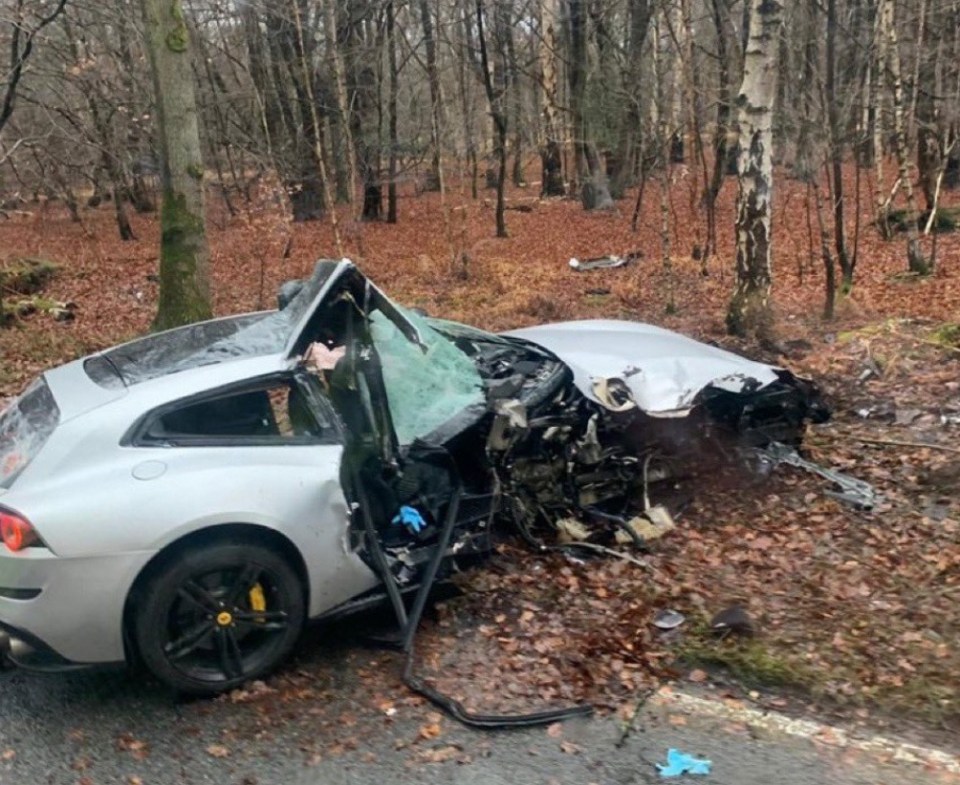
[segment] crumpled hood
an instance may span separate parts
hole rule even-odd
[[[623,381],[640,410],[652,416],[684,416],[688,414],[698,394],[708,385],[735,392],[763,387],[779,378],[776,367],[750,360],[671,331],[648,324],[613,320],[581,320],[524,328],[505,334],[527,340],[551,351],[572,369],[576,386],[589,398],[610,408],[626,408],[612,405],[605,390],[610,379]]]

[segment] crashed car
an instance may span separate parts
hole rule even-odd
[[[385,295],[348,260],[318,262],[311,279],[287,286],[279,310],[215,319],[142,338],[48,370],[0,415],[0,627],[9,637],[11,659],[25,667],[52,669],[136,660],[177,691],[204,694],[227,690],[273,669],[290,652],[306,622],[348,613],[416,590],[434,557],[448,570],[489,551],[494,521],[511,521],[530,539],[547,537],[552,520],[572,514],[592,523],[598,541],[624,530],[624,521],[687,463],[728,445],[797,444],[807,421],[826,416],[815,386],[783,369],[752,361],[657,327],[624,321],[574,321],[496,334],[404,309]]]

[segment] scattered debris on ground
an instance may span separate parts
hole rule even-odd
[[[667,752],[667,765],[656,764],[660,777],[665,778],[679,777],[686,774],[697,775],[706,775],[710,773],[712,764],[710,760],[697,758],[671,747]]]
[[[575,257],[570,258],[568,264],[574,271],[581,272],[602,269],[612,269],[624,267],[640,259],[643,255],[642,251],[637,250],[629,252],[623,255],[607,255],[587,258],[582,260]]]

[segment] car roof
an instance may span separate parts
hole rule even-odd
[[[65,422],[75,417],[105,405],[115,403],[134,412],[143,412],[166,403],[257,377],[288,370],[294,364],[285,359],[282,352],[237,359],[231,361],[192,367],[158,376],[129,387],[120,386],[106,387],[95,383],[83,366],[89,358],[84,358],[46,372],[45,378],[60,410],[60,421]]]

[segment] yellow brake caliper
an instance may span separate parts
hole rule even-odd
[[[249,592],[248,597],[250,603],[250,607],[253,612],[261,613],[266,611],[266,599],[262,585],[258,582],[252,586]]]

